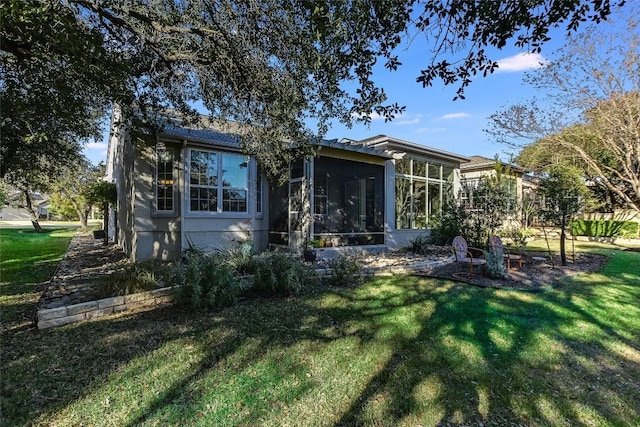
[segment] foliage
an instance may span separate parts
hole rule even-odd
[[[58,214],[75,219],[79,219],[82,227],[87,227],[88,217],[93,205],[100,202],[96,188],[104,174],[104,165],[94,166],[86,158],[81,157],[78,162],[71,165],[62,165],[60,177],[53,182],[51,186],[51,195],[50,200],[52,207]],[[69,209],[75,211],[74,215],[70,215]]]
[[[513,227],[508,227],[500,231],[499,235],[503,237],[508,238],[516,247],[521,249],[525,247],[529,239],[535,236],[535,231],[529,228],[515,226]]]
[[[601,203],[611,209],[622,205],[640,212],[640,180],[637,172],[640,168],[640,74],[638,67],[640,60],[640,36],[637,18],[639,11],[637,4],[630,5],[624,17],[621,13],[614,16],[615,28],[606,23],[596,28],[590,28],[579,37],[571,38],[555,59],[530,76],[529,82],[544,98],[539,102],[532,100],[524,104],[514,105],[491,116],[493,124],[489,131],[499,140],[521,150],[517,160],[521,166],[543,173],[554,165],[568,163],[580,167],[584,178],[597,187]],[[626,20],[627,25],[617,25]]]
[[[465,235],[467,230],[466,227],[469,220],[469,213],[464,207],[459,205],[453,198],[448,197],[445,201],[442,211],[437,215],[432,224],[429,239],[429,243],[440,245],[450,245],[455,237],[459,235]]]
[[[154,290],[158,284],[155,272],[156,268],[152,265],[138,264],[131,264],[122,269],[116,271],[104,278],[100,288],[100,292],[105,298],[107,297],[127,295],[139,292]]]
[[[287,294],[294,294],[299,293],[308,286],[314,284],[317,280],[317,276],[313,266],[306,265],[293,255],[278,251],[263,253],[256,256],[253,263],[254,284],[252,290],[260,294],[268,295]]]
[[[633,238],[638,237],[638,234],[640,226],[637,222],[629,221],[601,220],[574,220],[569,225],[571,234],[575,236],[604,237],[614,237]]]
[[[485,247],[489,235],[495,234],[504,224],[506,220],[514,217],[517,211],[517,201],[515,196],[510,168],[496,161],[495,168],[495,174],[482,176],[476,183],[463,182],[461,192],[465,196],[464,205],[453,199],[446,200],[442,211],[432,226],[430,242],[434,244],[443,245],[450,244],[455,236],[462,234],[472,247]]]
[[[0,69],[2,73],[0,88],[0,131],[2,138],[0,149],[0,176],[22,191],[47,191],[48,187],[61,173],[61,166],[74,164],[78,159],[82,142],[94,138],[100,138],[101,132],[100,120],[113,89],[126,81],[115,61],[127,64],[121,52],[109,52],[104,32],[90,26],[78,19],[74,11],[62,2],[8,0],[0,3]]]
[[[544,220],[560,228],[560,246],[562,265],[567,266],[565,246],[566,228],[569,224],[573,216],[579,212],[586,205],[586,201],[589,196],[588,190],[584,182],[580,171],[577,167],[565,164],[553,166],[549,171],[547,176],[541,180],[541,185],[540,189],[545,198],[545,205],[541,210],[541,214]]]
[[[428,254],[430,251],[430,245],[432,245],[432,238],[433,230],[431,234],[421,234],[413,239],[410,240],[409,244],[406,249],[413,253],[424,255]]]
[[[222,248],[218,250],[217,256],[221,263],[225,264],[227,267],[241,275],[250,274],[254,268],[254,262],[253,245],[252,241],[247,241],[243,242],[239,242],[236,244],[226,248]]]
[[[501,185],[501,179],[492,177],[482,177],[476,186],[465,185],[463,189],[469,196],[469,206],[465,206],[468,212],[468,217],[465,226],[464,233],[471,246],[483,247],[489,235],[494,234],[502,226],[512,212],[512,208],[509,204],[510,194],[508,189]]]
[[[78,212],[71,201],[67,198],[63,198],[60,194],[56,192],[51,194],[48,200],[50,203],[49,212],[52,216],[60,219],[66,221],[79,220]]]
[[[569,218],[580,212],[585,205],[589,194],[579,169],[568,165],[561,165],[553,167],[545,178],[541,180],[540,191],[545,195],[545,204],[541,212],[542,216],[547,222],[557,226],[563,227],[569,225]]]
[[[490,235],[495,234],[499,228],[503,227],[506,220],[514,217],[517,210],[516,202],[511,185],[514,179],[510,174],[509,169],[503,167],[500,163],[496,163],[496,174],[482,176],[476,185],[464,183],[462,191],[468,195],[468,205],[459,207],[458,209],[465,209],[467,212],[462,232],[469,242],[470,246],[483,247]]]
[[[92,203],[115,203],[117,199],[117,195],[116,184],[105,181],[96,181],[92,183],[87,192],[87,196],[88,200]]]
[[[361,273],[361,264],[357,257],[349,256],[341,256],[335,259],[330,259],[328,263],[331,273],[329,279],[329,284],[333,286],[354,286],[363,283],[363,277]]]
[[[176,264],[172,272],[167,275],[166,284],[175,287],[176,302],[188,305],[196,309],[209,309],[229,306],[233,304],[237,299],[248,287],[245,279],[240,277],[226,263],[222,262],[220,254],[207,254],[192,250],[188,255],[184,257],[182,262]]]
[[[486,54],[487,47],[504,48],[511,39],[516,46],[538,52],[548,39],[548,29],[564,23],[568,32],[574,31],[582,21],[600,21],[612,12],[610,1],[559,2],[542,0],[526,7],[518,0],[503,1],[500,8],[483,7],[483,1],[452,0],[446,3],[418,0],[338,0],[337,2],[259,0],[238,5],[234,0],[205,1],[124,2],[73,0],[63,2],[10,0],[0,3],[0,29],[3,76],[7,74],[3,100],[25,100],[13,108],[2,110],[11,124],[9,150],[1,155],[3,167],[20,170],[12,153],[33,139],[49,156],[59,151],[54,142],[81,139],[96,132],[96,120],[106,101],[117,101],[127,112],[138,111],[145,119],[169,107],[181,113],[187,123],[196,119],[192,105],[200,100],[215,118],[231,119],[249,126],[241,137],[245,151],[259,158],[266,171],[279,175],[280,167],[290,154],[283,141],[306,141],[315,133],[306,128],[304,120],[317,119],[317,137],[326,133],[329,121],[335,118],[350,125],[354,120],[370,121],[372,111],[390,120],[404,108],[387,102],[383,88],[376,86],[372,73],[379,62],[388,70],[397,70],[402,64],[396,52],[418,36],[425,36],[432,46],[428,57],[433,58],[416,79],[425,87],[440,78],[445,84],[459,83],[458,97],[477,72],[486,75],[498,67]],[[3,102],[3,106],[14,107],[13,101]]]

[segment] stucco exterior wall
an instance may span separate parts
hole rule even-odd
[[[175,171],[182,171],[182,162],[179,154],[181,150],[173,144],[167,143],[166,148],[176,153],[176,159],[174,164],[174,212],[166,214],[156,212],[154,208],[155,191],[154,187],[155,161],[155,153],[156,143],[154,139],[146,141],[140,141],[136,144],[135,171],[136,176],[134,192],[134,205],[135,213],[133,227],[136,243],[136,247],[132,258],[136,261],[151,259],[156,259],[165,261],[177,259],[181,254],[180,212],[181,188],[182,174]]]

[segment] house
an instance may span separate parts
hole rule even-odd
[[[333,246],[371,246],[394,249],[407,245],[410,240],[425,231],[442,206],[444,197],[457,193],[460,183],[460,163],[470,161],[467,157],[382,135],[359,141],[345,139],[318,141],[316,157],[295,160],[290,166],[288,181],[283,185],[269,182],[260,172],[255,159],[242,153],[239,144],[241,129],[234,123],[212,121],[205,117],[201,117],[203,128],[187,128],[167,124],[160,130],[148,126],[138,135],[130,135],[116,109],[113,119],[107,159],[107,175],[117,186],[118,200],[115,212],[116,226],[110,233],[134,262],[151,259],[169,260],[177,258],[183,250],[191,246],[211,250],[251,239],[257,251],[281,246],[297,252],[307,239],[321,239]]]

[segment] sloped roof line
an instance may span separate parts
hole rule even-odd
[[[375,136],[358,141],[355,142],[370,147],[376,147],[387,144],[395,145],[406,148],[410,150],[421,152],[427,155],[433,155],[458,160],[464,162],[469,162],[469,157],[455,153],[420,144],[381,134],[376,136]]]

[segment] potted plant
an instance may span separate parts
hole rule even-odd
[[[316,259],[316,252],[314,249],[314,240],[308,241],[310,240],[306,239],[305,240],[303,244],[302,255],[304,261],[310,262],[314,262]]]
[[[103,212],[103,229],[94,231],[94,238],[100,238],[104,239],[104,245],[108,244],[108,232],[107,232],[109,224],[109,205],[115,204],[117,199],[117,192],[115,184],[105,181],[97,181],[90,188],[88,197],[91,202],[102,206]]]

